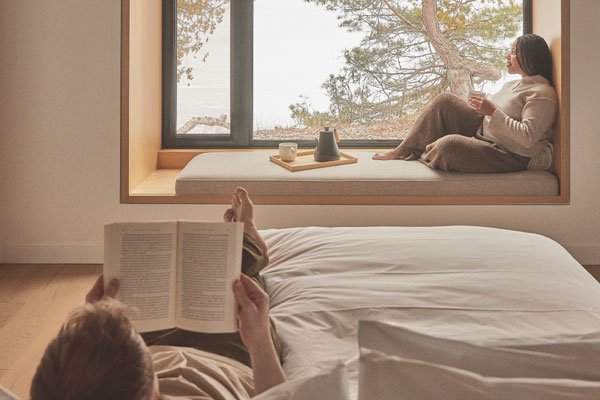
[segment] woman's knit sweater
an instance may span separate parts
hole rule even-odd
[[[527,77],[506,83],[491,99],[497,108],[492,116],[486,116],[481,129],[483,136],[493,139],[507,150],[513,153],[527,157],[536,156],[546,148],[552,135],[552,126],[556,118],[557,106],[557,94],[546,78],[537,75]]]

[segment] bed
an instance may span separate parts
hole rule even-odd
[[[260,231],[269,247],[270,264],[263,274],[271,304],[271,313],[283,345],[283,366],[290,380],[304,378],[340,361],[344,362],[348,374],[350,398],[357,398],[359,374],[358,320],[388,321],[411,331],[440,338],[455,339],[480,346],[534,349],[539,346],[567,343],[585,343],[589,360],[600,362],[600,285],[564,248],[554,241],[541,235],[493,228],[462,226],[441,227],[309,227]]]

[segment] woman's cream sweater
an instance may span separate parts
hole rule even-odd
[[[482,135],[493,139],[507,150],[513,153],[527,157],[536,156],[546,148],[552,135],[552,126],[556,118],[557,106],[557,94],[546,78],[537,75],[527,77],[506,83],[491,99],[497,108],[493,115],[485,117],[482,127]]]

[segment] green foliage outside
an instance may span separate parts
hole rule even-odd
[[[391,119],[413,114],[438,94],[449,90],[463,96],[466,90],[487,80],[498,80],[505,65],[505,57],[508,50],[504,42],[517,36],[522,22],[521,0],[303,0],[339,14],[339,26],[346,30],[364,32],[364,37],[359,46],[344,51],[345,65],[342,70],[332,74],[322,85],[331,101],[327,111],[314,110],[308,98],[301,96],[299,102],[289,106],[293,120],[297,126],[317,127],[327,125],[346,125]],[[177,0],[178,13],[177,36],[177,81],[184,77],[191,81],[194,72],[184,62],[185,56],[192,55],[204,60],[210,55],[201,49],[222,19],[230,0]]]
[[[187,55],[199,56],[204,62],[209,55],[207,52],[202,52],[202,48],[214,31],[217,25],[222,22],[225,12],[230,0],[177,0],[177,82],[180,82],[182,77],[193,80],[193,71],[191,67],[186,67],[184,60]]]
[[[376,0],[372,1],[356,0],[304,0],[340,14],[340,26],[351,31],[360,31],[366,33],[359,47],[344,50],[345,66],[336,74],[332,74],[322,86],[331,100],[328,112],[314,110],[306,98],[290,106],[294,122],[300,126],[322,126],[324,121],[332,125],[362,123],[400,117],[417,111],[439,93],[452,90],[449,70],[458,67],[448,65],[434,47],[424,24],[423,10],[426,5],[423,0]],[[437,0],[437,21],[444,39],[453,46],[457,54],[449,54],[456,59],[459,70],[462,64],[468,75],[470,88],[487,80],[498,80],[505,65],[505,57],[508,50],[503,42],[519,35],[522,18],[522,7],[520,2],[509,0]]]

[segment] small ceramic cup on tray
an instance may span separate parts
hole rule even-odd
[[[295,160],[297,153],[297,143],[291,142],[285,142],[279,144],[279,153],[281,160],[287,162],[291,162]]]

